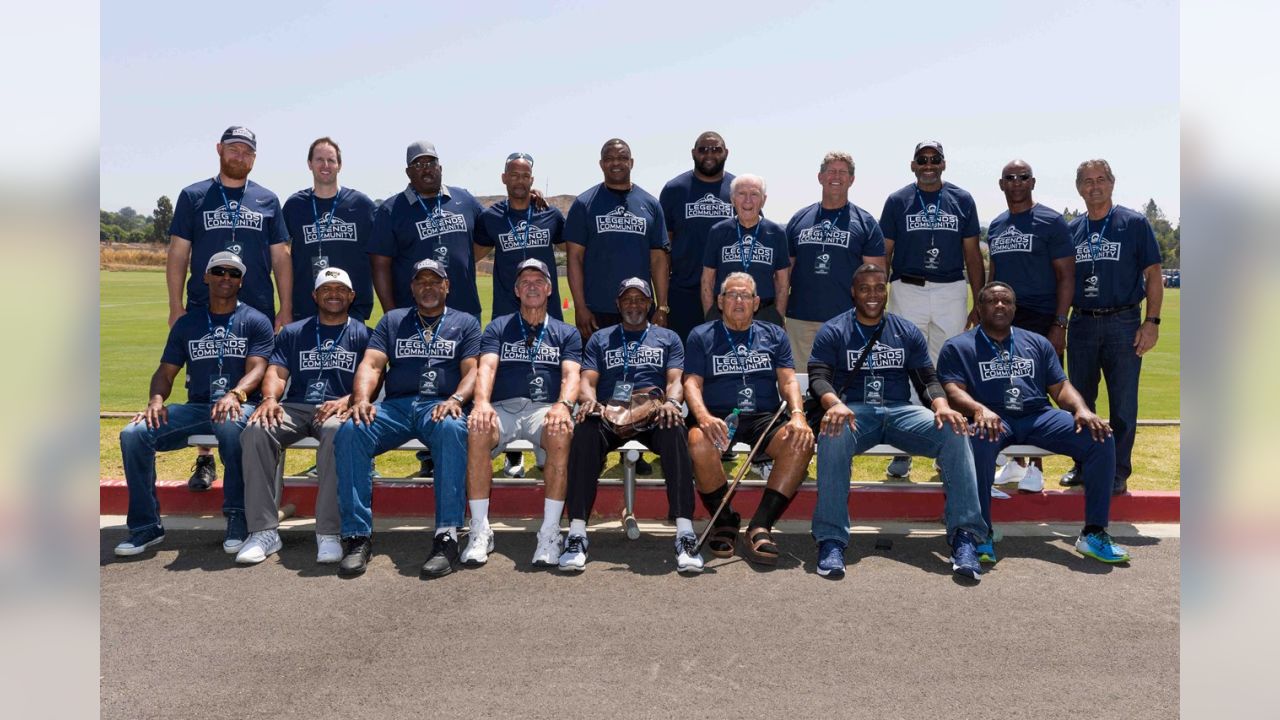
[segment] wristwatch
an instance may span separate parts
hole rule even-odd
[[[1144,322],[1148,322],[1158,326],[1161,322],[1161,319],[1158,317],[1147,317]]]
[[[804,414],[804,410],[799,408],[793,408],[789,411],[792,415],[799,414]]]
[[[461,405],[465,405],[465,399],[459,394],[454,394],[449,397],[456,401]]]
[[[1056,315],[1053,324],[1056,326],[1066,329],[1068,326],[1068,317],[1065,315]]]
[[[246,392],[237,388],[233,388],[230,393],[236,396],[241,404],[244,404],[247,400],[248,396]]]
[[[657,310],[665,314],[670,314],[670,309],[669,305],[662,305],[657,307]]]

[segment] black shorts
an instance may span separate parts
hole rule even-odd
[[[756,457],[757,461],[769,458],[767,450],[777,432],[781,430],[789,418],[786,414],[778,417],[778,421],[771,426],[769,426],[775,412],[742,412],[739,417],[739,426],[732,443],[743,443],[752,447],[763,434],[764,440]],[[695,415],[691,414],[686,417],[686,423],[689,428],[699,427]],[[729,412],[718,414],[711,412],[722,419],[728,416]]]

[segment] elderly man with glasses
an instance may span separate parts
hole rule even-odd
[[[758,317],[783,328],[790,286],[791,259],[786,234],[782,227],[764,217],[762,211],[767,199],[767,184],[761,176],[747,174],[735,178],[731,184],[731,191],[736,217],[722,221],[713,226],[704,251],[701,296],[702,308],[707,320],[715,320],[721,316],[714,302],[720,287],[731,272],[740,271],[750,274],[756,281],[761,301]]]

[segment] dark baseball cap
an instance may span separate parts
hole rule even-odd
[[[246,127],[240,126],[231,126],[225,130],[220,139],[220,143],[226,145],[226,144],[241,143],[247,145],[256,152],[256,137],[254,133]]]
[[[431,258],[427,258],[420,261],[414,265],[414,276],[423,271],[428,270],[436,274],[441,278],[448,279],[447,270],[445,266],[439,262]]]
[[[616,297],[621,297],[626,290],[634,288],[638,290],[646,297],[652,299],[652,292],[647,282],[638,277],[631,277],[622,281],[619,286]]]
[[[409,145],[406,151],[406,165],[412,164],[418,157],[425,156],[429,156],[435,158],[439,158],[434,144],[428,141],[415,141]]]
[[[913,159],[923,149],[930,148],[935,149],[941,157],[945,158],[945,155],[942,144],[938,141],[934,140],[927,140],[917,144],[913,153]]]

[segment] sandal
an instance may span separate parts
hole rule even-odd
[[[769,530],[762,528],[748,531],[748,546],[747,559],[757,563],[767,565],[776,565],[779,557],[779,551]]]
[[[713,529],[706,542],[707,549],[714,556],[720,558],[728,558],[733,557],[738,533],[738,528],[734,526],[718,526]]]

